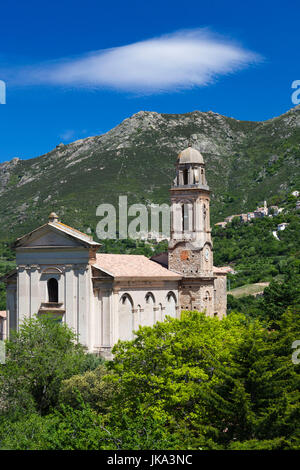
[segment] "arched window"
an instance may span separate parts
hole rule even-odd
[[[122,305],[126,305],[130,304],[131,308],[133,308],[133,302],[131,296],[129,294],[125,293],[126,294],[123,294],[120,300],[120,302]]]
[[[148,292],[145,296],[145,308],[141,315],[141,325],[144,326],[153,326],[153,325],[155,321],[155,314],[154,310],[155,304],[155,300],[154,295],[150,292]]]
[[[182,206],[182,230],[183,232],[187,232],[190,230],[192,230],[192,227],[190,227],[189,218],[190,207],[192,211],[192,207],[191,203],[183,203]]]
[[[210,295],[208,291],[206,291],[205,294],[204,300],[207,301],[211,300],[210,299]]]
[[[203,206],[203,220],[204,230],[208,229],[207,228],[208,219],[207,216],[207,208],[205,204]]]
[[[155,303],[155,299],[153,294],[150,292],[148,292],[145,297],[146,302],[147,304],[152,303],[154,304]]]
[[[184,232],[187,228],[188,219],[187,218],[187,206],[188,205],[184,204],[182,206],[182,231]]]
[[[49,302],[59,303],[58,302],[58,281],[54,278],[50,278],[47,282],[48,292],[48,296]]]
[[[131,340],[133,337],[134,322],[133,309],[133,300],[129,294],[125,293],[120,299],[119,312],[119,338],[122,340]]]
[[[176,296],[171,290],[167,295],[167,301],[170,301],[172,298],[175,302],[176,305]]]
[[[176,317],[176,305],[177,301],[176,296],[171,290],[167,295],[166,310],[166,315],[170,316],[174,318]]]

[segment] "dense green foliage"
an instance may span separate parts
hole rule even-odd
[[[22,324],[19,332],[14,332],[6,345],[6,365],[0,365],[0,410],[17,412],[21,410],[36,411],[43,415],[48,413],[51,408],[57,404],[61,381],[90,367],[91,361],[90,355],[86,355],[82,346],[75,343],[76,338],[73,333],[65,324],[61,324],[49,316],[33,319],[26,319]],[[94,359],[91,365],[96,366]]]
[[[300,310],[300,267],[299,263],[291,263],[291,265],[281,280],[272,280],[268,287],[264,288],[264,295],[256,297],[252,296],[247,296],[239,298],[236,298],[229,294],[227,297],[227,312],[236,311],[242,312],[251,317],[252,318],[258,318],[266,325],[276,327],[276,322],[280,320],[281,317],[288,307]]]
[[[82,347],[73,343],[73,334],[67,327],[50,319],[38,319],[27,322],[16,336],[7,342],[8,360],[0,369],[1,390],[5,390],[1,397],[0,426],[0,449],[221,449],[300,449],[299,421],[300,415],[300,365],[292,361],[292,344],[300,335],[300,309],[296,306],[287,308],[274,322],[271,329],[256,319],[234,312],[222,320],[207,317],[199,312],[183,312],[181,320],[168,318],[165,322],[138,329],[134,341],[118,342],[114,349],[114,360],[108,363],[93,361],[90,356],[85,356]]]

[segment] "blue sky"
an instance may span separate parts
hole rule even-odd
[[[300,78],[299,63],[299,28],[300,6],[293,1],[240,1],[165,0],[138,1],[128,0],[109,2],[88,0],[78,2],[68,0],[47,2],[24,0],[2,3],[0,15],[0,79],[7,83],[6,105],[0,104],[0,162],[16,157],[31,158],[49,151],[61,142],[65,143],[92,135],[104,133],[140,109],[165,113],[183,113],[195,110],[212,111],[244,120],[263,120],[279,115],[295,105],[291,102],[292,82]]]

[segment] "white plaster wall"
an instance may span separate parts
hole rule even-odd
[[[50,278],[55,278],[58,282],[59,302],[65,310],[63,320],[77,335],[79,341],[89,349],[93,350],[95,339],[94,331],[95,327],[95,318],[94,299],[88,250],[80,248],[68,250],[36,250],[32,251],[27,249],[17,252],[18,275],[17,280],[17,315],[16,326],[18,327],[23,320],[37,314],[42,303],[49,301],[47,283]]]
[[[175,318],[177,315],[178,310],[175,304],[171,303],[166,299],[169,292],[174,292],[178,305],[178,287],[177,283],[171,282],[169,284],[164,286],[151,288],[151,284],[144,287],[123,287],[119,290],[118,297],[118,314],[119,320],[118,331],[116,337],[121,338],[125,340],[129,340],[133,338],[132,330],[130,329],[132,324],[134,330],[138,329],[139,326],[153,326],[154,323],[158,321],[163,321],[167,314]],[[131,314],[129,314],[129,304],[126,304],[126,313],[121,301],[121,299],[124,294],[130,295],[133,305],[131,310]],[[148,304],[146,301],[146,296],[148,293],[152,293],[154,297],[154,303],[150,297]]]

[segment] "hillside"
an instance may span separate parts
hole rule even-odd
[[[280,280],[294,268],[300,268],[300,211],[295,209],[295,197],[289,196],[286,201],[281,201],[280,205],[284,208],[284,212],[277,216],[254,219],[246,224],[234,219],[226,228],[214,227],[212,232],[214,247],[214,262],[216,266],[229,265],[234,268],[236,274],[228,276],[231,289],[259,282],[269,282],[275,279]],[[277,240],[272,233],[282,222],[288,223],[286,229],[280,232]]]
[[[46,221],[49,211],[55,210],[64,222],[83,230],[90,228],[93,233],[97,223],[96,208],[101,202],[116,204],[119,195],[128,195],[129,202],[160,203],[169,201],[169,190],[174,173],[174,166],[178,152],[187,146],[189,142],[203,153],[207,166],[207,179],[212,191],[212,224],[230,214],[253,209],[264,200],[276,200],[278,193],[282,196],[289,191],[300,188],[300,105],[281,116],[264,122],[240,121],[211,112],[196,111],[185,114],[163,114],[142,111],[127,119],[106,134],[77,141],[67,145],[60,144],[52,151],[37,158],[26,160],[14,159],[0,165],[0,240],[15,238]]]

